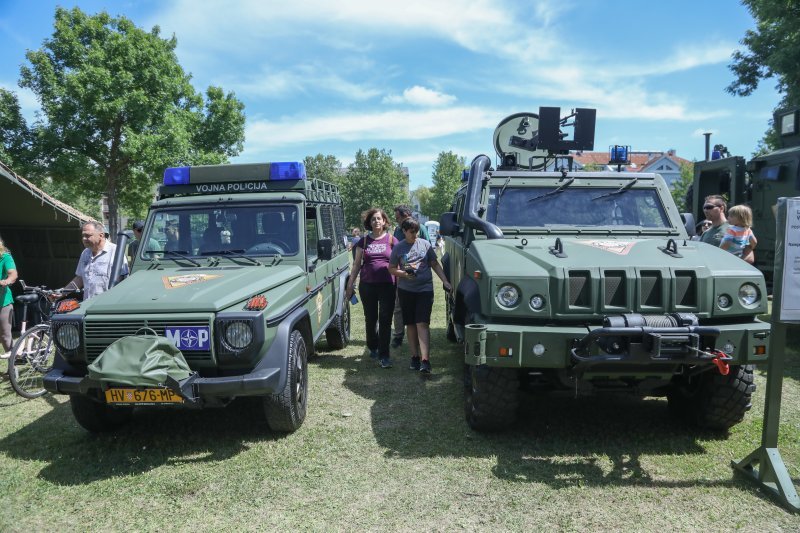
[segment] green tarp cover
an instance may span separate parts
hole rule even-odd
[[[177,381],[188,378],[191,371],[181,352],[168,338],[152,334],[122,337],[106,348],[88,368],[89,377],[102,383],[143,387],[164,386],[168,375]]]

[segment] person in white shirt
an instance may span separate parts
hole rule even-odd
[[[108,290],[116,247],[116,245],[108,241],[105,228],[100,222],[88,222],[83,224],[81,228],[82,236],[82,241],[85,247],[79,259],[74,278],[63,289],[68,290],[84,289],[83,299],[87,300]],[[127,260],[123,257],[124,262],[119,274],[124,276],[128,274],[128,267]]]

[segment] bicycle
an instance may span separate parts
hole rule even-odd
[[[50,317],[56,309],[58,302],[51,302],[50,298],[54,296],[61,297],[66,293],[62,289],[48,290],[43,287],[27,286],[24,281],[20,280],[24,293],[14,299],[23,306],[22,320],[19,337],[12,348],[8,362],[8,373],[10,384],[17,394],[25,398],[32,399],[42,396],[47,392],[43,385],[43,377],[53,366],[56,350],[51,334],[50,323]],[[27,323],[29,307],[34,304],[38,306],[38,310],[46,320],[27,330]]]

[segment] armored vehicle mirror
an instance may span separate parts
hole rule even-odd
[[[457,234],[459,230],[458,224],[456,222],[456,212],[446,212],[441,215],[440,219],[440,223],[439,234],[445,236],[453,236]]]

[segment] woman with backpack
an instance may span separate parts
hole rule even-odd
[[[389,273],[389,260],[392,249],[397,241],[388,231],[389,221],[385,212],[379,208],[371,208],[364,216],[363,227],[370,231],[355,244],[355,256],[346,292],[345,298],[349,299],[353,296],[355,280],[360,276],[359,290],[365,317],[367,346],[373,359],[379,358],[381,368],[389,368],[393,365],[390,356],[390,337],[396,290],[394,277]]]

